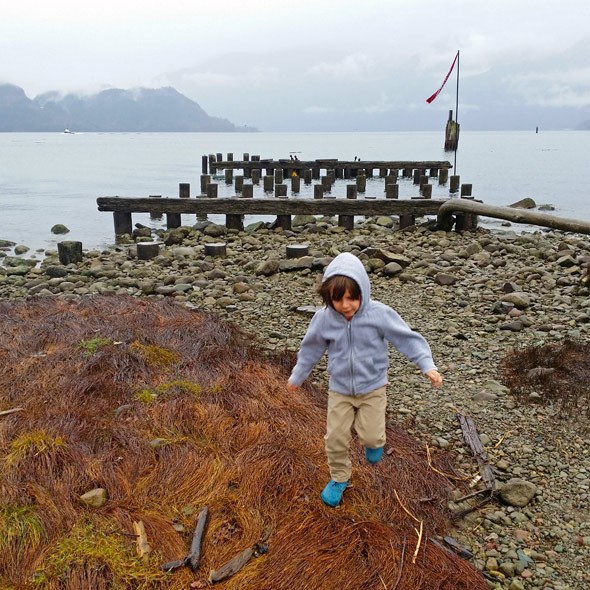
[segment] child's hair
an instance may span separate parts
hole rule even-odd
[[[333,301],[340,301],[348,290],[350,297],[354,300],[361,300],[361,289],[357,282],[353,279],[344,275],[333,275],[321,284],[318,289],[318,293],[322,298],[325,304],[333,308]]]

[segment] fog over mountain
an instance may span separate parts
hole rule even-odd
[[[0,131],[61,131],[65,129],[79,131],[102,131],[107,132],[128,131],[137,132],[202,131],[217,132],[256,131],[248,127],[238,127],[226,119],[209,116],[199,105],[170,87],[155,89],[140,88],[131,90],[111,89],[92,95],[83,96],[72,94],[63,95],[55,91],[46,92],[31,99],[27,97],[23,89],[9,84],[2,84],[0,88]]]

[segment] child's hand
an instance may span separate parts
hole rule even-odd
[[[438,371],[434,369],[428,370],[425,374],[430,380],[433,387],[438,387],[442,385],[442,377]]]
[[[292,393],[296,392],[299,388],[299,387],[290,383],[287,383],[287,392],[288,390],[291,394]]]

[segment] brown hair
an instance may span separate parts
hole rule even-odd
[[[344,275],[333,275],[323,282],[318,289],[318,293],[322,298],[325,304],[333,308],[333,301],[340,301],[348,290],[350,297],[354,300],[361,300],[361,289],[357,282],[353,279]]]

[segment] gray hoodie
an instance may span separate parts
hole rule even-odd
[[[392,344],[395,348],[418,366],[423,373],[436,368],[427,341],[419,334],[411,330],[398,313],[381,302],[371,299],[369,278],[361,261],[349,252],[337,256],[328,266],[323,277],[323,281],[334,275],[344,275],[353,279],[358,283],[362,297],[359,308],[350,321],[328,305],[315,313],[302,341],[296,364],[289,379],[290,384],[300,386],[305,380],[327,349],[328,357],[329,389],[341,394],[362,395],[387,384],[388,343]]]

